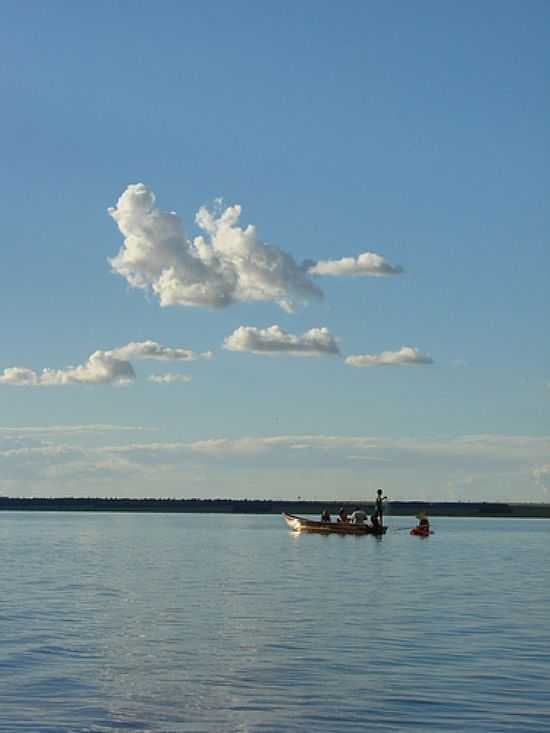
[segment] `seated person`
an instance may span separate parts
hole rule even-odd
[[[343,506],[342,506],[339,511],[337,519],[338,522],[348,523],[348,516],[347,512]]]
[[[366,513],[362,510],[361,510],[359,506],[355,506],[353,511],[350,517],[350,521],[355,524],[362,525],[364,524],[366,517]]]
[[[429,532],[430,530],[430,526],[428,518],[426,516],[422,516],[419,521],[418,525],[418,529],[421,529],[422,531]]]
[[[321,516],[321,521],[324,522],[329,522],[331,521],[331,517],[329,512],[325,509],[322,513]]]

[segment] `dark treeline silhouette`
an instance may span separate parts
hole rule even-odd
[[[221,513],[276,514],[286,512],[295,514],[318,515],[326,509],[332,514],[336,514],[342,505],[351,512],[358,503],[369,515],[373,509],[373,501],[313,501],[297,500],[217,499],[133,498],[62,497],[36,498],[0,497],[0,511],[146,512],[183,513]],[[497,517],[550,517],[550,504],[532,503],[468,502],[441,502],[396,501],[387,503],[386,515],[411,516],[423,511],[430,516]]]

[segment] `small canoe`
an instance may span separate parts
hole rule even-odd
[[[386,533],[387,527],[381,527],[376,529],[369,525],[365,524],[356,524],[340,522],[326,522],[308,519],[285,513],[281,514],[289,528],[298,532],[309,532],[326,534],[333,533],[340,534],[363,535],[371,534],[372,535],[380,536]]]

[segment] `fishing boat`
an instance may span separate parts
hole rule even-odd
[[[290,529],[299,532],[307,532],[327,534],[329,533],[359,535],[366,535],[368,534],[380,536],[386,533],[387,527],[374,528],[366,524],[355,524],[344,522],[330,522],[313,520],[293,515],[286,513],[282,514],[284,520]]]

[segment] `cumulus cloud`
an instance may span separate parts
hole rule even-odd
[[[399,274],[403,272],[403,267],[389,264],[381,255],[368,251],[361,254],[356,257],[347,257],[336,260],[322,260],[309,267],[308,271],[310,274],[332,276],[390,276]]]
[[[433,363],[433,359],[428,355],[420,353],[415,347],[408,347],[404,346],[398,351],[385,351],[379,354],[353,355],[347,356],[344,363],[356,367],[366,367],[396,365],[425,365]]]
[[[194,219],[202,233],[193,239],[187,239],[182,221],[175,212],[158,209],[154,193],[142,183],[129,185],[109,212],[125,240],[117,255],[109,260],[113,271],[125,278],[131,287],[151,290],[158,298],[161,306],[177,305],[216,308],[222,308],[238,302],[273,301],[289,313],[298,304],[323,299],[322,290],[310,279],[310,275],[347,276],[391,276],[403,272],[400,266],[390,264],[379,254],[367,251],[355,257],[346,257],[338,260],[304,261],[298,264],[290,254],[261,240],[254,225],[238,226],[242,208],[238,204],[224,208],[220,199],[212,210],[201,206]]]
[[[216,308],[222,308],[236,302],[275,301],[286,310],[291,310],[295,304],[322,299],[322,292],[308,277],[307,271],[310,261],[299,264],[286,252],[259,239],[253,224],[241,229],[238,223],[242,207],[236,205],[211,211],[203,207],[198,212],[194,221],[204,233],[191,241],[186,238],[182,222],[175,212],[163,211],[155,206],[155,195],[142,183],[129,185],[109,212],[124,237],[124,242],[118,254],[110,260],[113,271],[121,275],[134,288],[152,289],[162,306],[179,305]]]
[[[0,384],[19,386],[49,386],[75,384],[128,384],[137,377],[129,358],[137,360],[179,360],[190,361],[202,358],[211,358],[212,352],[196,353],[188,349],[180,348],[164,347],[156,342],[148,340],[141,342],[131,342],[121,347],[107,351],[99,350],[94,352],[84,364],[60,369],[45,368],[40,373],[24,367],[9,367],[0,372]]]
[[[224,348],[233,351],[242,351],[260,354],[285,354],[299,356],[318,356],[339,354],[339,349],[335,337],[325,328],[315,328],[311,329],[300,336],[287,333],[277,325],[264,329],[259,329],[254,327],[242,326],[238,328],[224,340]]]
[[[38,384],[38,375],[32,370],[28,368],[18,367],[11,367],[9,368],[5,368],[1,374],[0,372],[0,383],[25,386],[30,386]]]
[[[75,367],[71,366],[63,369],[44,369],[40,372],[36,372],[30,369],[17,367],[7,368],[0,374],[0,383],[17,386],[46,386],[76,384],[125,384],[135,379],[135,373],[131,364],[127,361],[116,358],[110,352],[102,351],[95,351],[84,364]]]
[[[181,348],[164,347],[154,341],[149,340],[141,342],[131,342],[126,345],[108,352],[113,356],[120,359],[127,360],[133,359],[174,361],[175,360],[191,361],[203,358],[208,359],[212,357],[212,352],[197,353],[192,350]]]
[[[160,375],[151,375],[148,377],[148,381],[159,384],[168,384],[180,382],[190,382],[192,379],[191,375],[184,374],[178,373],[167,373]]]

